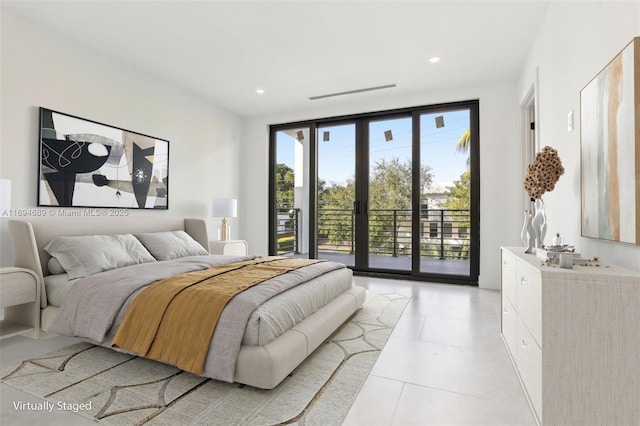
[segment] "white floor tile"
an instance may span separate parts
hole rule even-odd
[[[472,395],[483,396],[490,390],[509,385],[511,390],[522,392],[516,377],[506,351],[486,351],[466,348],[458,346],[438,344],[397,338],[392,337],[387,343],[371,373],[381,377]]]
[[[360,392],[356,401],[352,406],[342,426],[386,426],[391,425],[404,383],[370,375]]]
[[[378,291],[392,291],[398,284],[402,293],[412,297],[402,317],[374,367],[372,374],[381,383],[404,382],[403,390],[394,415],[393,425],[520,425],[536,424],[500,335],[500,292],[491,290],[485,290],[474,287],[357,277],[357,284]],[[356,399],[357,412],[351,412],[349,418],[350,424],[357,424],[357,416],[374,409],[388,394],[382,391],[377,400],[371,397],[368,390]]]
[[[439,390],[410,384],[405,384],[392,424],[396,426],[402,426],[417,425],[421,426],[436,425],[489,425],[493,426],[498,425],[535,425],[534,419],[529,412],[512,408],[511,402],[490,397],[483,398]]]
[[[436,343],[459,346],[479,350],[501,350],[504,344],[500,334],[500,326],[497,321],[485,322],[460,319],[431,317],[427,316],[425,320],[420,334],[417,340],[425,342]]]
[[[396,325],[393,331],[392,336],[399,338],[414,340],[419,339],[427,315],[404,312],[402,316]]]
[[[414,299],[412,298],[407,305],[406,312],[423,314],[430,317],[461,319],[477,322],[492,322],[499,325],[500,319],[498,314],[500,307],[497,311],[491,302],[474,299],[459,301],[428,298]]]

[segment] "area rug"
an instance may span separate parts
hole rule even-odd
[[[45,399],[41,406],[21,407],[25,409],[73,411],[107,425],[340,425],[399,319],[409,299],[392,293],[370,295],[363,307],[277,387],[271,390],[264,390],[242,385],[225,383],[190,374],[168,365],[85,343],[78,343],[41,356],[23,361],[20,365],[1,370],[0,375],[4,383]]]

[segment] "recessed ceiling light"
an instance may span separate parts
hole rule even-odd
[[[256,93],[261,95],[265,93],[265,90],[261,88],[257,88],[256,91]]]
[[[434,56],[429,59],[429,61],[432,63],[436,63],[440,62],[441,58],[437,56]]]

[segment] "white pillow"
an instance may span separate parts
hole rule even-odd
[[[204,248],[188,234],[183,231],[169,231],[167,232],[148,233],[136,234],[135,235],[157,261],[173,259],[188,256],[205,255],[209,255],[208,251]]]
[[[101,235],[56,237],[44,248],[50,255],[56,258],[70,279],[80,278],[111,269],[147,262],[156,261],[153,257],[132,234],[125,235]]]

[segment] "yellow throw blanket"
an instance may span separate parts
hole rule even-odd
[[[133,301],[128,309],[113,341],[112,345],[148,358],[165,361],[189,372],[202,374],[211,340],[218,320],[227,303],[237,294],[255,285],[293,270],[318,262],[320,260],[273,257],[265,257],[256,259],[216,266],[208,269],[181,274],[155,282],[142,291]]]

